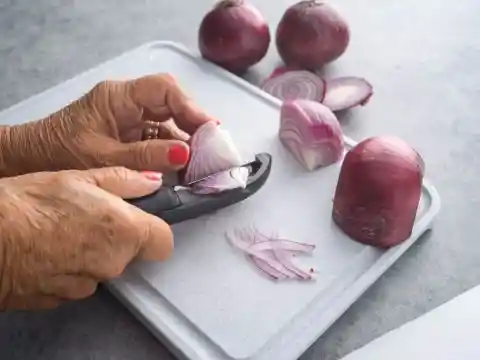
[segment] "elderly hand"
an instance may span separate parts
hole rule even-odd
[[[161,178],[150,174],[148,178],[138,172],[118,167],[82,171],[74,170],[31,174],[0,180],[0,230],[1,234],[0,249],[0,309],[30,309],[55,307],[63,301],[85,298],[94,293],[99,282],[116,277],[121,274],[128,263],[135,258],[146,260],[163,260],[170,255],[173,247],[172,233],[168,225],[160,219],[143,212],[121,199],[144,196],[158,189],[161,184]]]
[[[97,85],[83,97],[45,119],[7,128],[0,139],[0,176],[10,176],[41,171],[50,171],[70,169],[85,169],[109,166],[122,166],[136,170],[149,170],[163,172],[180,170],[187,162],[189,155],[189,149],[185,141],[199,126],[208,121],[216,121],[201,111],[186,95],[171,76],[164,74],[147,76],[129,81],[105,81]]]

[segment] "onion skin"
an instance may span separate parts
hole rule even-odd
[[[317,0],[304,0],[293,5],[286,10],[278,25],[276,33],[276,45],[279,55],[287,66],[292,67],[299,67],[308,70],[315,70],[339,58],[346,50],[350,41],[350,32],[348,24],[341,14],[331,5],[325,1]]]
[[[321,167],[325,167],[338,161],[342,157],[344,150],[344,145],[343,134],[339,123],[333,112],[322,104],[308,100],[301,99],[297,100],[283,102],[281,109],[279,135],[280,140],[295,158],[306,170],[313,171]]]
[[[415,150],[405,142],[397,137],[387,136],[370,137],[359,143],[347,153],[342,165],[333,202],[332,218],[338,227],[347,235],[358,242],[381,248],[388,248],[399,244],[410,237],[414,223],[421,195],[423,175],[423,161]]]
[[[217,3],[212,10],[205,15],[201,22],[198,33],[198,42],[201,55],[206,59],[218,65],[231,72],[239,75],[245,72],[250,67],[258,63],[267,53],[271,40],[270,31],[268,25],[257,8],[243,0],[224,0]]]

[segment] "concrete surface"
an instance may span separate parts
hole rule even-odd
[[[346,134],[358,139],[375,134],[389,133],[399,135],[416,147],[426,160],[428,177],[433,181],[441,195],[443,207],[433,232],[422,239],[335,324],[301,359],[335,360],[363,344],[438,305],[480,282],[479,198],[480,157],[475,156],[480,149],[480,43],[478,39],[480,4],[478,0],[397,1],[387,0],[336,0],[352,24],[352,42],[347,54],[327,69],[331,73],[365,76],[375,85],[375,94],[368,106],[354,111],[342,121]],[[183,1],[145,0],[141,1],[89,0],[0,0],[0,108],[6,107],[144,42],[159,39],[178,41],[196,48],[196,29],[201,17],[213,2],[205,0]],[[124,308],[105,291],[100,291],[95,297],[49,312],[0,314],[0,359],[5,360],[36,359],[40,360],[113,359],[170,360],[171,356]],[[274,29],[285,7],[294,1],[251,0],[263,13]],[[255,83],[279,61],[272,43],[269,54],[247,78]]]

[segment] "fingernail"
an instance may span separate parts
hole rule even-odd
[[[154,181],[161,181],[163,176],[163,174],[157,172],[151,171],[141,171],[140,173],[146,177],[148,179]]]
[[[171,164],[178,165],[183,165],[187,163],[189,156],[189,148],[181,145],[174,145],[172,146],[171,146],[168,152],[168,159]]]

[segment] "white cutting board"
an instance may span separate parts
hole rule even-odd
[[[153,73],[166,72],[171,73],[202,108],[222,121],[223,127],[228,130],[246,161],[252,160],[254,153],[269,152],[273,157],[271,176],[261,190],[244,202],[203,217],[173,226],[175,250],[170,260],[160,264],[135,264],[120,278],[107,284],[110,290],[162,341],[179,357],[191,360],[294,360],[300,355],[372,284],[429,228],[440,207],[440,199],[434,187],[425,180],[420,204],[411,238],[386,252],[354,242],[340,231],[331,221],[332,199],[341,163],[313,172],[305,172],[278,140],[280,102],[249,83],[203,60],[180,45],[168,42],[155,42],[137,48],[9,109],[0,114],[0,123],[15,124],[45,116],[79,97],[98,82],[107,79],[127,79]],[[257,272],[243,255],[231,247],[224,238],[224,231],[253,225],[263,232],[276,232],[285,238],[315,244],[317,248],[312,256],[299,259],[305,269],[314,267],[316,281],[274,283]],[[351,147],[355,143],[346,137],[347,144]]]
[[[451,300],[414,320],[384,335],[346,356],[341,360],[476,360],[480,359],[480,286],[476,286]]]

